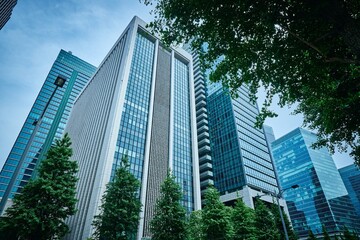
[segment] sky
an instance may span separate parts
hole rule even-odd
[[[74,55],[94,65],[98,66],[132,18],[136,15],[148,22],[154,18],[149,13],[151,9],[137,0],[66,0],[58,1],[48,0],[26,1],[18,1],[10,19],[0,32],[0,169],[1,169],[32,106],[48,73],[60,50],[72,51]],[[280,115],[276,118],[266,120],[266,124],[272,127],[277,138],[300,126],[302,122],[302,115],[290,115],[292,110],[288,108],[281,109],[274,104],[273,109]],[[337,154],[333,157],[338,168],[350,164],[354,161],[346,154]],[[260,92],[260,106],[263,94]]]

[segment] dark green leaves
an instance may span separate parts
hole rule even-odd
[[[154,217],[150,224],[151,226],[152,240],[185,240],[187,236],[187,230],[186,213],[185,208],[181,205],[180,201],[182,197],[181,187],[175,182],[175,178],[169,172],[164,182],[161,186],[161,197],[157,201],[154,214]]]
[[[318,132],[321,139],[318,145],[345,149],[350,146],[356,162],[360,164],[360,31],[359,4],[357,0],[346,1],[324,0],[317,1],[245,0],[240,1],[200,0],[195,1],[171,0],[145,0],[154,4],[156,18],[150,25],[154,32],[159,33],[167,44],[187,42],[192,38],[193,48],[200,50],[201,45],[206,42],[209,48],[202,56],[203,67],[213,69],[209,79],[213,81],[221,81],[235,96],[241,84],[246,84],[250,87],[253,100],[259,86],[264,86],[268,97],[262,109],[262,114],[258,119],[260,125],[268,117],[276,116],[269,108],[273,96],[278,94],[280,106],[299,103],[296,111],[304,115],[304,124]]]
[[[22,192],[14,197],[14,204],[6,212],[6,217],[1,221],[0,228],[0,232],[4,231],[12,234],[15,238],[40,240],[55,239],[60,239],[70,230],[65,223],[65,219],[76,212],[75,206],[76,202],[75,193],[75,186],[77,179],[75,175],[77,171],[77,163],[69,159],[72,154],[70,139],[66,133],[62,140],[56,140],[55,145],[48,151],[46,159],[40,164],[38,178],[30,181],[23,189]]]
[[[93,223],[95,228],[94,239],[120,240],[128,240],[135,236],[140,219],[139,214],[141,210],[141,204],[137,194],[140,184],[138,180],[129,171],[129,164],[128,157],[125,155],[122,159],[121,166],[116,171],[113,181],[108,183],[105,193],[102,198],[102,204],[100,208],[100,215],[95,216]]]

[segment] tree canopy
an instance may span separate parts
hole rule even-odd
[[[307,240],[316,240],[317,239],[312,231],[313,230],[309,230],[308,236]]]
[[[204,240],[203,228],[202,219],[202,210],[199,210],[191,212],[190,217],[188,223],[188,240]]]
[[[120,167],[116,171],[113,181],[109,182],[102,198],[102,204],[100,208],[100,214],[94,217],[93,225],[95,228],[94,237],[95,239],[118,240],[126,240],[131,239],[135,236],[140,219],[141,203],[138,196],[138,192],[140,185],[139,181],[129,170],[130,165],[126,154],[122,158]]]
[[[275,222],[277,227],[280,234],[280,239],[286,239],[285,237],[285,233],[283,227],[281,218],[280,214],[279,209],[276,203],[274,202],[271,207],[271,211],[275,219]],[[284,221],[286,228],[288,234],[289,240],[296,240],[298,239],[290,223],[290,221],[288,217],[285,213],[283,209],[281,209]]]
[[[275,240],[280,239],[280,234],[278,229],[276,225],[275,219],[273,215],[270,211],[261,200],[257,199],[255,203],[255,226],[257,230],[257,239],[260,240]]]
[[[266,117],[277,116],[269,107],[274,95],[279,95],[279,106],[291,105],[298,102],[295,112],[304,114],[304,125],[318,132],[319,136],[318,146],[327,146],[332,152],[336,146],[343,151],[350,145],[356,162],[360,165],[360,1],[356,0],[321,0],[317,1],[305,0],[294,1],[276,0],[229,0],[225,1],[217,0],[212,1],[202,0],[193,1],[175,0],[139,0],[155,6],[153,12],[155,19],[148,25],[168,44],[176,44],[191,41],[194,49],[200,49],[203,43],[207,42],[207,50],[201,56],[204,67],[212,70],[209,78],[213,81],[221,81],[235,96],[241,84],[247,84],[255,101],[257,89],[262,86],[266,89],[267,95],[258,120],[260,126]]]
[[[70,230],[65,223],[65,219],[76,212],[75,206],[76,202],[75,193],[75,186],[77,179],[75,176],[78,167],[76,162],[70,160],[72,152],[70,139],[66,133],[63,139],[55,141],[55,145],[50,148],[46,156],[46,159],[42,161],[40,165],[38,178],[31,180],[23,189],[20,194],[15,195],[13,205],[6,210],[5,217],[0,220],[0,233],[11,233],[6,239],[23,239],[36,240],[61,239]]]
[[[207,188],[205,195],[205,200],[204,198],[205,205],[202,211],[203,227],[203,234],[206,240],[228,240],[232,239],[233,235],[233,227],[231,219],[231,215],[232,210],[230,207],[226,207],[219,199],[220,195],[216,188],[212,186]]]
[[[242,199],[239,198],[236,202],[234,208],[232,212],[232,219],[234,230],[234,235],[233,240],[241,240],[245,239],[250,240],[255,240],[257,239],[256,235],[255,220],[254,210],[249,207],[246,206]]]
[[[175,178],[169,171],[165,180],[161,186],[161,195],[156,204],[155,208],[154,217],[150,223],[151,227],[152,238],[150,239],[157,240],[185,240],[187,237],[187,231],[186,212],[185,208],[181,205],[180,201],[182,197],[181,187],[175,182]]]

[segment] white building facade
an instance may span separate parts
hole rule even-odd
[[[68,220],[71,231],[67,239],[86,239],[94,232],[91,225],[94,216],[98,214],[102,196],[106,188],[106,184],[113,178],[116,169],[120,164],[121,158],[125,153],[129,156],[130,170],[141,182],[140,199],[143,206],[137,239],[152,237],[149,230],[149,223],[152,218],[156,201],[160,194],[160,186],[166,176],[168,170],[171,169],[181,187],[184,194],[182,202],[188,212],[201,208],[199,172],[198,149],[197,145],[195,99],[193,82],[192,59],[191,55],[181,49],[167,48],[145,29],[146,23],[135,16],[100,65],[97,71],[75,103],[66,131],[71,136],[74,155],[72,159],[78,162],[79,168],[77,190],[77,213]]]

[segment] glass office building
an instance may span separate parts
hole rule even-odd
[[[183,194],[182,203],[189,212],[201,208],[196,126],[195,98],[193,82],[192,61],[191,55],[181,49],[167,48],[155,37],[148,32],[145,27],[146,23],[135,16],[131,22],[100,65],[94,76],[76,102],[66,129],[72,139],[74,152],[73,159],[77,161],[79,165],[77,196],[79,200],[77,204],[78,212],[68,220],[71,230],[66,239],[84,239],[91,236],[93,230],[91,225],[94,216],[98,214],[101,198],[106,188],[106,184],[114,177],[115,170],[120,164],[122,156],[128,155],[130,163],[130,170],[141,182],[139,197],[143,206],[137,237],[139,239],[151,237],[149,225],[152,218],[156,201],[160,195],[160,187],[170,168],[182,190]]]
[[[69,52],[61,50],[54,63],[32,107],[4,165],[0,175],[0,195],[2,206],[5,207],[5,204],[10,204],[14,194],[18,193],[31,177],[40,157],[41,160],[50,147],[54,139],[61,138],[68,120],[70,112],[76,98],[82,90],[96,70],[94,66],[73,55]],[[33,141],[29,142],[35,129],[34,122],[39,119],[56,87],[54,83],[56,78],[60,75],[67,80],[62,88],[57,89],[46,110],[34,136]],[[22,156],[25,154],[23,164],[19,165]],[[28,151],[25,151],[28,144]]]
[[[233,100],[228,91],[224,89],[221,83],[214,83],[210,82],[209,77],[210,70],[202,71],[200,63],[198,51],[191,51],[189,45],[185,45],[185,49],[192,53],[194,61],[194,75],[196,102],[196,108],[200,170],[201,189],[203,193],[206,188],[209,184],[213,185],[221,192],[221,200],[227,204],[231,205],[237,198],[242,197],[245,203],[250,207],[254,208],[254,198],[258,195],[270,194],[278,190],[278,186],[270,154],[269,147],[263,129],[254,128],[257,117],[259,113],[257,105],[250,100],[248,86],[242,86],[238,91],[239,97]],[[272,198],[268,195],[261,198],[261,199],[272,204]],[[202,51],[208,51],[206,42],[202,47]],[[287,211],[285,203],[281,198],[280,203]],[[223,58],[219,58],[219,62]]]
[[[317,136],[313,133],[301,128],[298,128],[273,142],[272,145],[273,157],[278,174],[281,187],[285,189],[297,184],[301,187],[287,191],[283,194],[287,204],[293,227],[299,237],[306,237],[310,229],[316,234],[322,234],[322,224],[326,227],[327,231],[332,235],[339,233],[345,225],[350,230],[359,230],[360,221],[357,217],[355,211],[339,173],[331,156],[326,148],[314,149],[310,146],[317,141]]]
[[[209,122],[211,146],[211,151],[213,162],[213,167],[215,187],[219,190],[222,195],[234,194],[240,190],[247,191],[249,196],[262,195],[260,192],[270,193],[278,190],[278,186],[266,138],[263,129],[254,127],[259,111],[256,103],[252,103],[249,96],[249,90],[247,86],[243,85],[238,91],[239,97],[232,99],[228,91],[222,87],[218,82],[210,87],[208,99]],[[253,206],[253,203],[248,205]]]
[[[359,222],[360,220],[360,171],[358,167],[353,164],[339,169],[339,172],[347,190],[351,200],[354,206],[359,217]]]
[[[0,3],[0,30],[2,29],[9,20],[12,14],[13,9],[17,3],[17,0],[1,0]]]

